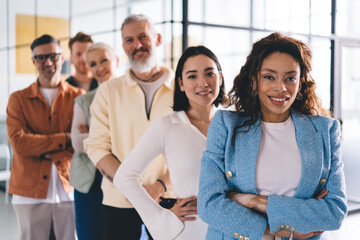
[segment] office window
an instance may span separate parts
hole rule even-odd
[[[237,75],[241,67],[244,63],[246,57],[249,52],[250,48],[250,35],[249,31],[241,30],[236,30],[223,28],[207,27],[195,26],[191,25],[189,28],[189,46],[204,45],[207,47],[217,55],[221,64],[225,78],[226,86],[226,90],[229,90],[232,86],[234,77]]]
[[[0,87],[1,85],[0,92],[0,121],[6,114],[6,108],[8,100],[8,87],[9,89],[8,82],[8,74],[7,76],[8,68],[8,64],[9,64],[7,60],[7,51],[3,50],[4,51],[0,51]]]
[[[43,34],[49,33],[49,31],[53,31],[52,32],[53,37],[60,39],[68,37],[69,29],[69,15],[70,17],[69,8],[69,1],[47,0],[36,0],[36,13],[38,17],[37,21],[38,35],[39,36]],[[65,30],[60,31],[51,30],[58,27],[59,27]],[[65,29],[63,25],[67,25]],[[60,24],[62,26],[57,26]],[[53,20],[56,19],[56,21]]]
[[[35,21],[34,14],[35,16],[35,4],[34,0],[25,1],[23,0],[14,0],[8,2],[9,6],[9,45],[10,46],[30,44],[29,39],[34,39],[36,34]],[[22,38],[16,36],[19,35],[15,32],[18,30],[17,26],[22,27],[22,31],[27,34],[28,38]],[[25,16],[29,17],[27,20],[21,21],[17,16]]]
[[[163,9],[164,5],[163,4],[163,0],[146,0],[144,1],[134,1],[129,4],[129,8],[132,10],[128,13],[141,13],[146,15],[150,17],[154,23],[157,22],[162,22],[164,19]]]
[[[311,33],[313,34],[329,36],[331,33],[331,1],[327,0],[312,0],[311,3],[311,20],[310,18],[311,24]]]
[[[360,48],[356,47],[343,47],[342,54],[342,98],[342,102],[341,107],[343,116],[349,119],[353,118],[359,121],[360,119],[360,71],[359,64],[360,52]]]
[[[5,48],[7,45],[7,28],[8,24],[7,19],[7,5],[6,1],[0,1],[0,27],[2,34],[0,34],[0,49]]]
[[[161,49],[162,55],[158,54],[159,59],[161,63],[175,70],[178,60],[180,57],[182,53],[182,24],[178,23],[166,23],[164,24],[158,25],[157,27],[159,31],[162,35],[162,45]]]
[[[297,0],[253,0],[253,27],[263,29],[274,31],[293,32],[307,34],[309,33],[309,0],[295,1]]]
[[[111,8],[105,8],[103,9],[99,9],[98,11],[94,12],[90,12],[86,14],[76,15],[73,16],[71,20],[71,35],[75,35],[77,32],[81,31],[88,34],[94,34],[98,32],[104,32],[108,31],[109,32],[113,30],[114,28],[113,9]]]
[[[221,1],[215,0],[193,0],[189,2],[189,21],[196,22],[205,22],[210,24],[214,24],[236,26],[250,27],[250,0],[225,0]]]
[[[329,39],[323,38],[312,38],[309,44],[313,54],[312,65],[312,69],[313,69],[311,74],[315,81],[317,86],[316,93],[322,101],[322,106],[326,109],[330,109],[330,84],[331,80],[330,76],[331,72],[331,44]]]
[[[8,84],[9,94],[20,89],[26,88],[27,87],[36,80],[36,74],[30,73],[26,73],[20,74],[16,73],[16,51],[25,52],[29,52],[31,51],[29,47],[20,47],[16,49],[11,49],[9,52],[9,66],[8,64],[9,71],[9,75]],[[22,61],[31,63],[32,65],[31,58],[25,58]],[[35,72],[35,68],[34,66],[34,70]]]
[[[72,3],[71,7],[72,11],[71,14],[73,17],[77,17],[83,15],[92,15],[97,12],[111,9],[113,6],[113,0],[102,0],[101,2],[97,0],[72,0],[68,2]],[[102,19],[98,19],[99,22]]]
[[[172,4],[172,7],[174,11],[173,12],[173,20],[176,21],[182,21],[183,17],[182,12],[183,12],[182,3],[183,5],[182,0],[171,0]],[[170,6],[171,8],[171,5]]]
[[[341,36],[348,37],[356,38],[360,38],[360,30],[359,26],[360,18],[359,11],[360,13],[360,1],[356,0],[340,0],[342,1],[337,1],[337,12],[336,19],[337,17],[336,28],[336,33]]]

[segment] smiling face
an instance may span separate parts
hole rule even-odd
[[[62,54],[58,54],[60,55],[52,60],[53,59],[47,58],[44,63],[36,59],[36,57],[40,55],[44,55],[54,53],[61,53],[61,49],[59,45],[55,43],[50,43],[46,44],[43,44],[36,47],[34,49],[32,53],[33,55],[33,60],[32,58],[33,63],[37,69],[39,74],[39,78],[43,80],[48,81],[53,80],[51,79],[56,78],[60,79],[61,75],[61,69],[64,58]]]
[[[150,24],[145,20],[135,21],[127,24],[123,26],[122,32],[123,48],[130,61],[131,67],[135,72],[145,72],[149,71],[157,65],[157,61],[156,57],[155,48],[161,44],[161,35],[155,33],[155,30],[151,28]]]
[[[216,63],[210,58],[206,56],[201,54],[193,57],[189,57],[184,64],[182,75],[182,79],[178,79],[181,91],[184,91],[189,101],[190,108],[194,108],[196,106],[211,106],[219,94],[220,88],[221,83],[222,85],[222,73],[218,69]]]
[[[87,49],[92,43],[90,42],[83,42],[78,41],[74,42],[71,49],[71,53],[70,60],[72,64],[74,64],[76,71],[82,74],[87,74],[89,70],[87,67],[85,57],[85,53]]]
[[[99,83],[101,83],[107,80],[114,78],[116,73],[116,69],[118,64],[118,58],[112,56],[107,50],[102,48],[92,50],[86,54],[86,61],[89,68],[92,74]]]
[[[263,121],[268,122],[284,122],[290,115],[290,108],[295,100],[297,94],[300,90],[301,85],[300,82],[300,65],[292,56],[286,53],[274,52],[265,58],[258,76],[258,93]]]

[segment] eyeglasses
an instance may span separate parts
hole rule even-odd
[[[53,62],[54,62],[58,61],[59,57],[62,54],[60,53],[52,53],[48,54],[42,54],[33,56],[33,57],[37,62],[41,64],[45,63],[48,58]]]

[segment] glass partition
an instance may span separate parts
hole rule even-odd
[[[321,100],[323,108],[330,110],[330,97],[331,93],[330,88],[331,78],[330,73],[331,75],[331,43],[329,39],[323,38],[318,38],[314,37],[310,39],[309,45],[313,53],[312,64],[312,70],[311,74],[314,79],[316,83],[316,93]]]
[[[359,162],[360,150],[359,146],[360,140],[360,71],[358,59],[360,58],[360,43],[358,46],[352,45],[353,46],[345,45],[341,47],[341,113],[343,136],[343,156],[345,176],[350,210],[352,210],[353,205],[352,202],[360,203],[360,189],[358,185],[360,181],[360,160]]]
[[[215,24],[233,26],[240,26],[249,27],[251,16],[250,6],[251,0],[224,0],[220,1],[216,0],[193,0],[189,2],[189,21],[194,22],[204,22],[210,24]]]
[[[204,45],[207,47],[217,55],[222,66],[224,76],[225,80],[226,91],[230,90],[233,84],[233,80],[238,73],[241,67],[244,63],[247,56],[250,50],[251,45],[250,38],[250,32],[248,31],[222,28],[208,27],[194,26],[189,26],[189,46]]]
[[[7,12],[7,2],[5,1],[0,1],[0,27],[2,34],[0,34],[0,49],[8,47],[7,46],[7,38],[8,36],[7,31],[8,27]]]
[[[355,38],[360,38],[360,30],[359,26],[360,18],[359,11],[360,13],[360,1],[356,0],[342,0],[340,1],[336,1],[337,4],[336,9],[337,7],[336,24],[336,33],[341,36]]]
[[[309,0],[298,1],[294,0],[273,0],[269,1],[263,0],[253,0],[253,27],[263,29],[274,31],[294,32],[308,34],[309,32]]]
[[[312,0],[311,3],[311,12],[310,19],[311,23],[310,25],[312,34],[329,36],[331,33],[331,1],[327,0]]]
[[[6,108],[8,100],[8,93],[9,89],[8,82],[8,65],[7,56],[8,52],[4,50],[0,52],[0,87],[1,85],[0,92],[0,120],[4,120],[6,116]]]

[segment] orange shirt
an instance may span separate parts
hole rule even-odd
[[[76,88],[65,82],[61,81],[58,92],[56,96],[51,109],[40,91],[39,82],[37,81],[27,88],[13,93],[8,100],[6,125],[9,139],[14,152],[11,169],[11,173],[9,187],[9,193],[27,197],[45,199],[47,195],[50,178],[52,161],[44,158],[45,153],[51,154],[52,160],[56,165],[60,179],[66,192],[74,191],[69,182],[69,171],[73,150],[71,146],[66,146],[66,140],[65,133],[70,133],[73,113],[73,102],[76,97],[84,92],[82,89]]]

